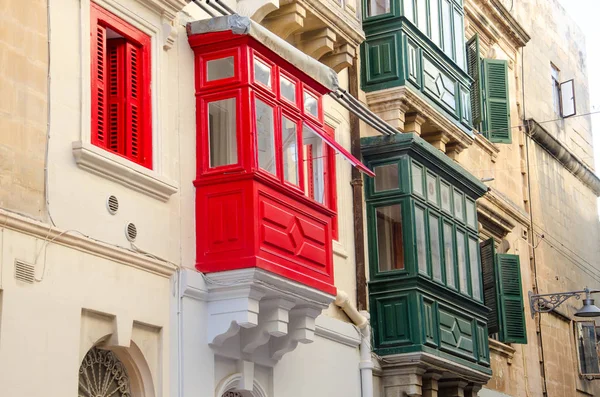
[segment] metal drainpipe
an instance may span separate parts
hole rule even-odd
[[[356,167],[352,167],[352,181],[351,181],[353,197],[353,222],[354,228],[355,250],[356,293],[358,310],[367,310],[365,259],[364,228],[363,209],[363,182],[362,175]],[[351,144],[351,154],[357,158],[361,159],[360,140],[360,122],[358,116],[350,112],[349,117]],[[357,66],[358,58],[355,57],[352,64],[348,69],[348,75],[349,83],[348,92],[357,99],[359,95],[358,78],[358,73]]]

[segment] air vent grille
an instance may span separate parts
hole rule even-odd
[[[109,213],[113,215],[116,214],[119,208],[119,203],[117,197],[113,195],[110,195],[107,200],[107,206]]]
[[[35,266],[31,264],[19,260],[15,260],[15,278],[20,281],[31,284],[33,284],[35,280]]]
[[[127,239],[131,242],[135,241],[135,240],[137,236],[137,227],[132,223],[128,223],[126,229],[126,233]]]

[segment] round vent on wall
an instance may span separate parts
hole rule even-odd
[[[128,223],[126,227],[126,235],[127,239],[131,242],[135,241],[135,240],[137,236],[137,227],[132,223]]]
[[[113,215],[117,213],[119,207],[119,203],[117,198],[113,195],[110,195],[107,200],[107,208],[109,213]]]

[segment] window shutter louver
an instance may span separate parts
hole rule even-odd
[[[139,50],[133,45],[127,42],[126,47],[125,78],[126,86],[126,116],[125,118],[127,127],[125,137],[126,146],[125,155],[138,163],[142,163],[146,160],[140,157],[142,143],[141,127],[140,109],[141,95],[140,89],[141,85],[139,80],[140,76],[139,65],[140,61],[139,56]]]
[[[482,268],[483,286],[484,303],[491,311],[488,315],[488,334],[498,333],[498,307],[496,283],[495,268],[495,256],[494,241],[492,237],[480,244],[481,264]]]
[[[124,136],[125,124],[124,120],[125,108],[125,77],[122,65],[125,57],[125,51],[126,41],[122,39],[112,39],[107,41],[108,74],[109,78],[108,91],[108,113],[109,117],[108,128],[108,132],[106,142],[106,148],[116,153],[123,153],[124,145]]]
[[[498,289],[498,299],[500,304],[499,329],[500,341],[507,343],[515,343],[526,344],[527,340],[521,278],[519,257],[517,255],[503,254],[496,254]]]
[[[92,60],[92,74],[91,78],[92,82],[92,127],[91,142],[99,146],[105,147],[106,141],[106,91],[106,29],[99,25],[93,23],[91,27],[92,35]]]
[[[508,84],[507,62],[502,60],[484,59],[485,97],[484,101],[485,105],[484,132],[490,141],[498,143],[511,143],[511,135],[510,110]]]
[[[481,87],[482,83],[481,78],[481,64],[479,42],[478,34],[475,34],[467,43],[466,53],[467,51],[467,68],[469,74],[474,81],[471,87],[470,98],[471,96],[472,120],[473,126],[479,129],[482,118],[482,97],[481,93],[482,89]]]

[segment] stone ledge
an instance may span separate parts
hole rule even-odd
[[[168,201],[171,195],[175,194],[179,190],[175,183],[159,175],[154,171],[147,169],[91,144],[85,143],[81,141],[77,141],[72,144],[73,155],[79,168],[110,180],[164,202]]]
[[[489,347],[490,351],[499,355],[506,358],[508,364],[510,365],[512,364],[512,360],[514,356],[515,350],[514,348],[499,341],[489,338]]]

